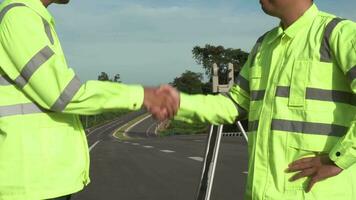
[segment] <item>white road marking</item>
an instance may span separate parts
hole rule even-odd
[[[244,171],[241,173],[248,174],[248,172],[246,171]]]
[[[124,134],[123,132],[124,136],[127,132],[131,131],[129,130],[131,129],[145,120],[151,117],[152,115],[151,114],[138,121],[129,127],[125,130],[124,129]]]
[[[91,146],[90,145],[89,152],[95,147],[95,146],[101,142],[101,140],[99,140],[96,142]]]
[[[174,153],[176,151],[168,150],[160,150],[161,152],[168,153]]]
[[[99,129],[105,128],[110,125],[115,124],[116,126],[116,123],[119,123],[123,120],[119,119],[116,119],[118,120],[115,120],[111,122],[95,128],[96,129],[91,130],[87,135],[87,137],[91,135],[93,133]]]
[[[141,145],[138,143],[132,143],[132,145],[137,146]]]
[[[126,142],[126,141],[123,143],[128,144],[131,142]]]
[[[203,162],[204,160],[204,158],[200,157],[188,157],[188,158],[196,161]]]
[[[127,137],[126,132],[127,132],[135,126],[148,118],[152,116],[151,114],[147,116],[134,124],[124,130],[122,134],[123,134],[123,136]],[[123,125],[116,129],[112,135],[114,138],[118,139],[120,138],[115,135],[115,133],[123,127],[127,125],[132,121],[135,119],[131,119],[133,120],[129,121]],[[140,116],[146,115],[144,114]],[[139,115],[138,117],[140,117]]]
[[[155,148],[152,146],[142,146],[145,148]]]
[[[204,142],[204,140],[194,140],[194,142]]]

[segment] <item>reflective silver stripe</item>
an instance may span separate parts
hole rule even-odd
[[[50,25],[43,17],[42,20],[44,24],[45,31],[49,40],[50,40],[50,41],[53,46],[54,42],[53,36],[52,34]]]
[[[44,113],[48,112],[46,111],[35,104],[31,103],[26,103],[28,104],[21,104],[5,106],[0,106],[0,117],[5,117],[17,115],[31,114],[38,113]]]
[[[288,86],[278,86],[276,92],[276,96],[281,97],[289,97],[290,93],[290,87]]]
[[[255,59],[259,50],[260,50],[260,48],[265,37],[269,32],[269,31],[267,32],[260,37],[259,38],[256,43],[251,52],[251,56],[252,62],[250,63],[252,63],[250,67],[252,67],[254,65]]]
[[[63,111],[70,102],[74,96],[80,88],[81,87],[81,83],[78,77],[76,75],[69,83],[59,97],[51,108],[50,110],[54,111],[59,112]]]
[[[0,22],[1,24],[2,20],[6,14],[9,10],[15,7],[26,6],[25,4],[21,3],[12,3],[14,4],[10,4],[4,8],[3,9],[0,13]],[[52,35],[50,26],[48,22],[43,18],[42,18],[44,25],[45,31],[52,45],[54,44],[53,36]]]
[[[230,99],[234,104],[236,108],[236,109],[238,112],[238,116],[236,120],[237,121],[244,119],[248,118],[247,117],[248,112],[242,107],[233,99],[229,93],[223,93],[223,95]]]
[[[344,136],[347,132],[348,131],[348,127],[333,124],[317,123],[308,122],[294,121],[289,120],[273,119],[272,122],[272,130],[286,131],[291,132],[301,133],[308,134],[324,135],[340,137]]]
[[[253,101],[257,101],[262,100],[264,99],[265,91],[266,90],[259,90],[257,91],[251,91],[250,100]]]
[[[350,69],[347,73],[347,75],[352,83],[356,78],[356,65]]]
[[[3,86],[12,85],[12,82],[10,78],[6,75],[0,75],[0,85]]]
[[[14,4],[10,4],[3,8],[0,13],[0,23],[1,23],[4,17],[9,10],[15,7],[26,6],[25,4],[21,3],[12,3]]]
[[[356,95],[350,92],[339,91],[333,90],[328,90],[313,88],[307,88],[306,91],[306,99],[324,101],[343,103],[354,105],[356,106]],[[286,86],[277,86],[276,96],[281,97],[289,97],[290,91],[290,87]]]
[[[257,131],[258,130],[258,126],[259,122],[258,120],[254,121],[249,121],[248,126],[248,131]]]
[[[16,84],[20,87],[22,88],[27,84],[31,77],[36,71],[39,67],[51,58],[54,54],[54,53],[50,47],[49,49],[48,45],[41,50],[33,57],[32,57],[30,61],[25,65],[20,74],[15,80]]]
[[[332,62],[332,54],[329,41],[330,41],[330,37],[334,29],[340,22],[344,20],[345,19],[338,18],[334,18],[328,23],[325,29],[321,45],[320,52],[320,61],[323,62]]]
[[[243,77],[243,76],[239,74],[236,80],[236,84],[241,88],[248,93],[250,92],[249,81]]]

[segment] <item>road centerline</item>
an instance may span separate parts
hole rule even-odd
[[[91,152],[95,147],[95,146],[101,142],[101,140],[96,141],[93,145],[92,144],[89,148],[89,152]]]
[[[168,150],[160,150],[161,152],[168,153],[174,153],[176,151]]]
[[[188,158],[196,161],[203,162],[204,160],[204,158],[200,157],[188,157]]]

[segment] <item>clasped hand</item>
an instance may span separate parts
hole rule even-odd
[[[161,121],[171,118],[175,116],[179,108],[180,103],[180,99],[179,92],[175,89],[172,87],[168,85],[164,85],[158,88],[145,88],[144,91],[144,102],[143,104],[146,109],[157,119]]]

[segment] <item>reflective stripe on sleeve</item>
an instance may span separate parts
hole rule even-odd
[[[243,76],[239,74],[237,78],[235,83],[242,89],[248,93],[250,93],[250,90],[249,81],[243,77]]]
[[[49,49],[48,45],[41,50],[34,56],[31,59],[25,66],[22,70],[19,76],[15,79],[15,83],[21,88],[25,87],[25,86],[28,82],[32,76],[40,66],[50,59],[54,54],[54,53],[50,47]]]
[[[50,110],[54,111],[59,112],[63,111],[70,102],[81,86],[81,82],[77,76],[74,76],[72,80],[69,83],[56,101],[53,105]]]
[[[13,84],[10,78],[6,75],[0,75],[0,86],[4,86],[13,85]]]

